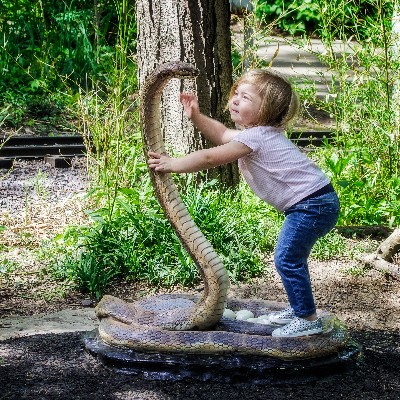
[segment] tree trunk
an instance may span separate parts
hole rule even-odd
[[[364,259],[365,262],[374,268],[382,270],[391,275],[396,279],[400,280],[400,267],[393,262],[394,258],[400,250],[400,229],[396,229],[387,239],[383,241],[375,252],[369,255],[367,255]]]
[[[185,116],[178,97],[181,90],[197,92],[200,108],[203,113],[219,120],[224,123],[229,124],[227,116],[224,110],[232,81],[230,23],[229,0],[137,0],[139,88],[141,88],[147,76],[160,64],[170,61],[180,60],[192,63],[199,69],[200,74],[196,81],[185,80],[185,81],[174,80],[165,89],[161,104],[161,124],[165,142],[171,153],[178,155],[211,146],[193,126]],[[239,182],[237,163],[208,171],[208,176],[215,177],[225,184],[232,186]]]

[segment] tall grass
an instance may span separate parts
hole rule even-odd
[[[392,2],[380,0],[365,1],[374,11],[375,18],[355,13],[348,1],[321,2],[321,22],[320,36],[327,50],[324,54],[319,54],[320,59],[334,75],[329,86],[329,94],[325,102],[319,102],[319,106],[330,113],[334,118],[336,126],[336,147],[327,147],[322,155],[326,169],[335,181],[341,199],[343,211],[341,217],[341,224],[381,224],[396,225],[400,224],[400,165],[399,126],[396,122],[396,110],[399,106],[398,101],[393,95],[393,90],[399,79],[399,60],[393,57],[390,50],[393,45],[399,45],[392,42],[391,23],[393,13]],[[333,46],[340,40],[340,54]],[[352,34],[349,38],[349,30]]]
[[[164,215],[153,194],[149,179],[143,179],[140,186],[118,189],[113,204],[113,213],[111,217],[107,207],[95,211],[90,216],[97,222],[89,228],[71,228],[61,240],[65,244],[73,237],[72,245],[80,249],[78,258],[69,256],[53,268],[58,277],[75,279],[83,289],[99,297],[113,278],[118,276],[129,280],[146,282],[156,286],[171,286],[176,284],[191,285],[199,283],[200,276],[194,263],[184,249],[179,239]],[[189,175],[182,197],[193,219],[220,255],[227,269],[231,280],[236,283],[246,281],[263,273],[268,266],[263,257],[272,250],[279,229],[280,221],[275,212],[257,199],[246,189],[235,194],[231,192],[220,192],[215,181],[197,186]]]
[[[296,18],[303,13],[305,4],[290,3],[279,0],[268,4],[264,1],[256,1],[255,20],[253,15],[244,16],[244,24],[250,25],[253,32],[251,39],[235,52],[235,64],[240,73],[245,59],[251,60],[250,68],[271,65],[276,54],[269,60],[257,59],[257,50],[271,41],[271,30],[275,24],[290,23],[292,32],[299,28],[303,35],[294,37],[285,35],[282,39],[285,43],[309,52],[320,60],[327,72],[320,79],[327,87],[328,94],[325,99],[317,98],[314,81],[305,79],[292,82],[297,86],[303,103],[325,112],[332,117],[334,123],[333,134],[335,143],[313,151],[312,156],[331,178],[340,195],[342,210],[339,223],[343,225],[369,225],[382,224],[391,226],[400,225],[400,184],[399,111],[398,91],[400,75],[400,64],[398,54],[399,39],[392,32],[393,2],[382,0],[349,1],[345,0],[320,0],[313,2],[313,7],[306,10],[313,22],[303,29],[300,25],[296,25]],[[326,50],[321,53],[310,50],[309,39],[318,35]],[[265,18],[262,11],[268,8],[273,12],[281,10],[281,15],[271,24],[270,15]],[[306,32],[314,27],[311,36]],[[253,53],[247,55],[246,50]],[[242,60],[237,53],[242,54]]]
[[[121,26],[131,30],[130,37],[134,36],[136,29],[135,24],[126,24],[118,15],[119,9],[123,7],[123,1],[110,2],[105,0],[91,1],[81,1],[23,0],[17,1],[3,0],[0,5],[0,27],[2,34],[0,45],[0,118],[3,116],[8,124],[16,126],[29,117],[36,117],[62,111],[65,106],[73,105],[78,88],[90,88],[108,80],[109,72],[113,67],[118,36],[117,31]],[[134,39],[130,44],[131,48],[136,48]],[[133,19],[135,14],[131,13]]]

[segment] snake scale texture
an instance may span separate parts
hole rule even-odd
[[[262,300],[228,300],[227,295],[229,284],[228,274],[218,255],[192,219],[181,199],[171,174],[155,172],[149,169],[155,191],[161,206],[185,248],[198,268],[204,283],[204,291],[200,297],[184,295],[158,295],[131,303],[109,295],[104,296],[96,307],[96,313],[100,321],[99,328],[99,336],[106,343],[112,346],[143,352],[211,354],[225,354],[230,353],[268,356],[288,360],[318,357],[339,352],[346,344],[348,335],[344,326],[332,315],[326,312],[321,313],[324,326],[324,333],[314,336],[294,338],[276,338],[271,336],[271,332],[274,327],[240,321],[228,322],[222,315],[226,306],[234,310],[245,308],[252,310],[256,316],[284,308],[284,304]],[[141,117],[143,141],[146,160],[148,151],[166,153],[160,125],[160,102],[163,89],[172,78],[195,78],[199,73],[192,65],[178,61],[160,65],[148,78],[142,90]]]

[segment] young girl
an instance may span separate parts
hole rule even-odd
[[[270,314],[270,322],[283,326],[274,330],[272,335],[278,337],[301,336],[322,333],[322,324],[317,315],[309,274],[307,260],[313,246],[318,239],[330,231],[336,224],[339,212],[339,200],[329,180],[320,169],[285,136],[284,129],[298,113],[298,100],[289,82],[282,76],[269,69],[248,71],[232,86],[228,106],[232,120],[240,130],[229,129],[221,123],[201,113],[197,100],[193,94],[181,93],[180,98],[186,114],[207,139],[218,146],[197,151],[180,158],[171,158],[166,155],[149,152],[148,167],[160,172],[188,173],[210,168],[238,160],[240,169],[245,179],[255,194],[283,213],[286,217],[278,238],[274,259],[276,267],[286,291],[290,305],[282,311]]]

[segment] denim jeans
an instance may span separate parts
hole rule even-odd
[[[340,207],[338,198],[335,192],[331,192],[323,195],[299,202],[288,209],[284,213],[286,218],[281,229],[276,246],[274,259],[277,270],[281,278],[288,297],[289,302],[294,311],[295,315],[302,318],[312,315],[316,310],[309,273],[307,260],[314,244],[321,237],[328,233],[335,225],[337,221]]]

